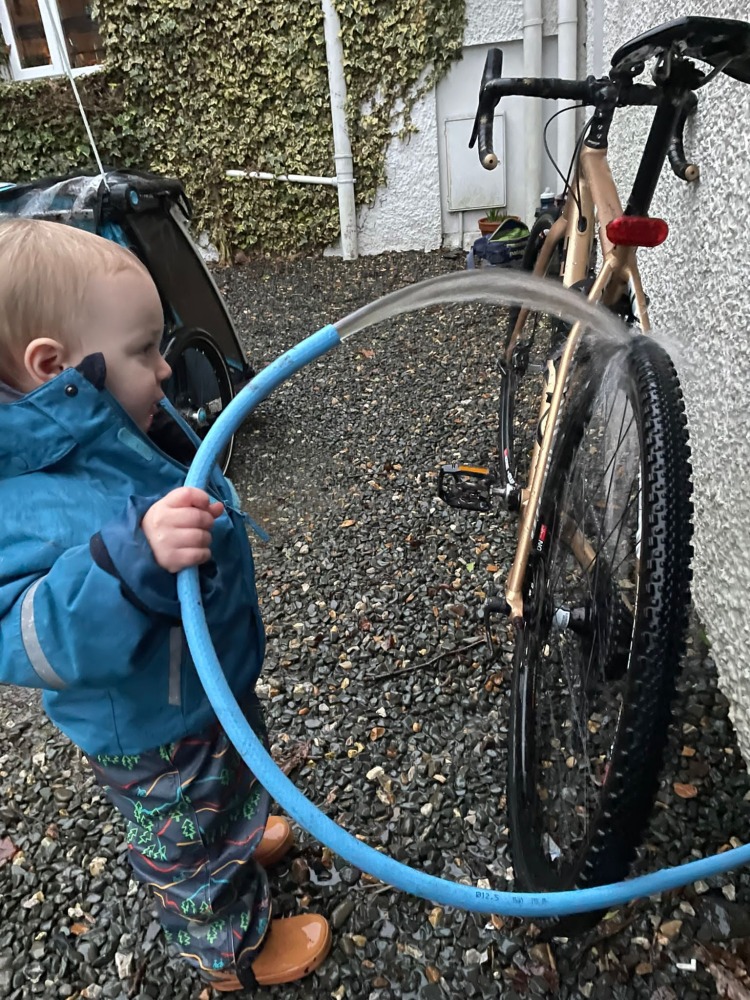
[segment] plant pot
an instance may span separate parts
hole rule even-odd
[[[480,231],[483,236],[488,236],[493,234],[498,227],[509,219],[511,219],[518,223],[522,223],[520,216],[514,215],[503,215],[494,220],[490,220],[485,217],[478,219],[478,226]]]

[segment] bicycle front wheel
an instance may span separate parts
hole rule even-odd
[[[667,354],[647,336],[637,336],[590,383],[570,381],[577,402],[564,414],[542,495],[534,555],[527,576],[526,621],[517,634],[513,680],[508,801],[513,862],[517,883],[526,890],[547,891],[614,882],[627,874],[652,804],[669,721],[676,674],[683,649],[689,599],[692,515],[689,454],[685,414],[676,373]]]

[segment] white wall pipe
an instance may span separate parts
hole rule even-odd
[[[587,5],[586,12],[591,24],[592,50],[590,70],[597,77],[603,76],[605,71],[604,64],[604,4],[598,0]]]
[[[578,21],[577,0],[558,0],[558,76],[563,79],[576,79],[578,71]],[[566,175],[573,156],[576,139],[576,112],[567,111],[556,118],[557,130],[557,163],[562,173]],[[558,104],[558,110],[570,107],[576,102],[560,100]]]
[[[542,189],[541,185],[542,171],[542,100],[529,100],[524,108],[525,134],[525,221],[531,226]],[[523,11],[523,57],[525,77],[538,77],[542,75],[542,31],[543,27],[542,0],[524,0]]]
[[[339,206],[342,254],[345,260],[354,259],[358,256],[356,208],[354,189],[353,160],[346,116],[346,86],[344,72],[340,22],[333,0],[321,0],[323,14],[334,143],[334,156]]]
[[[327,185],[336,187],[338,182],[336,177],[331,177],[308,175],[286,174],[275,174],[266,172],[254,171],[249,171],[238,169],[227,169],[224,174],[228,177],[244,179],[245,178],[265,180],[276,180],[284,182],[316,184]]]

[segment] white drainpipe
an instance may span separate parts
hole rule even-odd
[[[558,76],[563,79],[577,79],[578,18],[577,13],[577,0],[558,0]],[[573,156],[576,139],[576,112],[566,112],[557,117],[557,162],[562,173],[566,176]],[[558,104],[558,110],[571,106],[576,102],[560,100]]]
[[[592,60],[591,71],[595,76],[599,77],[603,76],[605,71],[604,62],[604,4],[600,2],[594,2],[592,10],[588,9],[588,16],[590,20],[591,27],[592,49]]]
[[[358,254],[356,208],[354,189],[353,161],[346,117],[346,86],[344,73],[340,23],[333,0],[321,0],[323,12],[334,145],[334,155],[339,205],[342,252],[344,260],[355,259]]]
[[[524,103],[525,139],[525,220],[530,227],[533,223],[534,211],[538,204],[541,192],[542,164],[542,100],[530,100]],[[523,11],[523,37],[524,77],[538,77],[542,75],[542,0],[524,0]]]

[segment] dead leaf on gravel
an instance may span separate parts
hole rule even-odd
[[[746,955],[742,954],[743,946],[747,945],[747,939],[740,939],[733,943],[734,950],[730,951],[718,944],[706,943],[699,946],[708,959],[729,969],[737,978],[745,981],[748,977],[748,964]]]
[[[18,849],[9,837],[0,838],[0,866],[1,866],[9,861],[18,853]]]
[[[274,760],[279,767],[283,772],[287,776],[309,758],[312,745],[310,741],[302,741],[295,744],[287,751],[283,753],[275,753]]]
[[[673,789],[676,795],[684,799],[688,799],[695,798],[698,794],[698,790],[696,786],[691,784],[679,783],[673,783]]]
[[[340,524],[340,528],[347,528],[355,525],[357,520],[351,519],[346,519]]]
[[[529,948],[529,956],[541,965],[556,971],[556,963],[551,949],[548,943],[544,942],[533,946]]]
[[[747,972],[744,965],[737,957],[722,949],[715,947],[708,948],[699,944],[696,948],[696,956],[706,967],[714,979],[718,996],[726,997],[730,1000],[750,1000],[750,991],[747,986]],[[735,972],[741,975],[744,982],[740,981]]]

